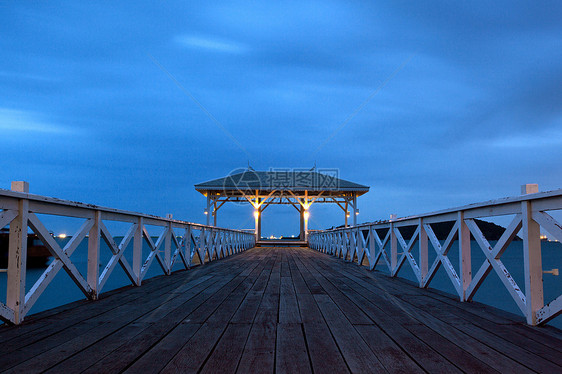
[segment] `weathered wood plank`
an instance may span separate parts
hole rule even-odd
[[[281,277],[280,292],[279,317],[279,323],[282,324],[288,323],[289,324],[301,323],[301,318],[297,302],[297,300],[291,276],[287,276],[285,277]]]
[[[200,373],[235,373],[244,348],[244,343],[247,339],[251,328],[251,324],[229,324],[226,330],[214,349]]]
[[[241,373],[274,373],[276,335],[277,329],[276,323],[272,322],[253,322],[251,329],[250,334],[245,344],[243,354],[240,360],[238,370]]]
[[[269,373],[274,372],[275,352],[276,338],[278,318],[280,279],[280,256],[276,252],[270,250],[275,259],[264,294],[262,298],[257,312],[239,364],[239,372],[246,372]]]
[[[214,346],[224,331],[226,326],[221,323],[219,324],[205,323],[193,336],[178,352],[167,364],[161,372],[163,373],[192,372],[198,372],[205,360],[211,352]]]
[[[301,323],[280,323],[277,327],[276,360],[276,373],[310,373],[312,372]]]
[[[363,373],[382,373],[386,371],[382,365],[352,325],[346,318],[342,318],[342,312],[328,295],[313,295],[316,301],[320,310],[326,321],[337,343],[348,366],[352,372]]]
[[[119,328],[136,319],[138,323],[152,323],[160,320],[154,316],[167,316],[161,306],[167,304],[169,308],[166,313],[173,315],[165,319],[165,323],[150,329],[143,330],[136,338],[140,343],[133,345],[134,351],[127,343],[116,349],[127,352],[126,356],[123,352],[111,353],[112,357],[119,357],[112,364],[122,366],[127,364],[124,357],[131,357],[131,360],[135,358],[135,354],[143,353],[143,348],[150,345],[168,331],[195,307],[205,300],[207,295],[212,294],[233,277],[221,278],[217,276],[207,279],[202,282],[188,282],[193,289],[188,290],[185,283],[180,284],[186,292],[180,295],[174,293],[162,292],[147,301],[144,300],[132,310],[127,304],[114,309],[122,312],[118,315],[103,314],[97,317],[96,320],[110,322],[103,326],[107,336],[97,344],[104,347],[105,339],[113,340],[111,334],[120,334]],[[62,367],[72,367],[72,362],[76,362],[76,366],[85,368],[91,357],[107,354],[113,349],[113,345],[107,345],[102,350],[96,349],[92,355],[88,353],[94,346],[84,350],[72,358],[70,363],[61,363]],[[184,304],[191,299],[190,308]],[[205,289],[208,294],[201,295]],[[80,360],[80,356],[88,358]],[[175,309],[179,309],[179,312],[174,313]],[[234,267],[233,272],[238,268]]]
[[[379,359],[387,371],[393,373],[424,373],[423,369],[414,362],[409,356],[405,354],[403,350],[376,325],[357,325],[355,327],[364,340]]]
[[[245,292],[235,292],[242,285],[242,290],[250,289],[262,270],[263,266],[258,266],[259,262],[255,261],[248,266],[233,281],[216,292],[209,299],[186,318],[184,322],[197,323],[205,321],[203,327],[197,331],[193,337],[178,352],[163,369],[163,373],[173,371],[179,368],[184,368],[188,371],[192,370],[196,371],[200,369],[205,362],[205,359],[213,353],[214,346],[225,330],[229,321],[236,311],[245,296]]]
[[[295,288],[304,331],[311,363],[314,372],[320,373],[327,372],[343,373],[349,370],[341,353],[331,334],[328,326],[322,316],[320,311],[297,266],[293,257],[299,251],[294,251],[289,261],[293,281]]]
[[[349,287],[346,283],[341,281],[346,277],[338,277],[337,280],[334,277],[333,281],[337,281],[342,291],[355,302],[355,305],[361,308],[388,334],[400,345],[403,351],[415,360],[418,365],[431,372],[460,372],[457,368],[450,363],[447,359],[428,346],[426,342],[422,341],[403,326],[404,322],[412,325],[418,322],[410,316],[399,312],[399,316],[403,316],[404,320],[400,321],[396,321],[393,316],[388,315],[381,309],[371,303],[359,293]],[[387,307],[392,306],[392,302],[385,298],[380,305]]]
[[[132,364],[125,372],[128,373],[142,373],[140,374],[159,372],[192,336],[200,329],[201,325],[197,324],[184,323],[180,323],[157,344],[148,351]]]

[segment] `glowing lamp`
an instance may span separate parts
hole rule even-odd
[[[258,219],[259,215],[259,210],[255,209],[257,210],[254,210],[254,215],[255,219]]]
[[[304,215],[304,219],[307,220],[309,219],[310,213],[307,211],[305,211],[303,215]]]

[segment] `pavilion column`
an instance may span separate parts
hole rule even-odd
[[[213,203],[213,224],[216,228],[217,224],[217,208],[216,199]]]
[[[300,206],[299,210],[300,218],[300,231],[299,238],[301,241],[305,240],[305,232],[304,211],[305,213],[304,207]]]
[[[261,240],[262,232],[262,213],[263,211],[260,207],[259,212],[257,226],[258,240]]]
[[[357,197],[354,193],[353,202],[353,226],[356,226],[357,224],[357,216],[358,212],[357,207]]]
[[[255,228],[255,238],[256,242],[260,240],[261,238],[261,222],[263,209],[260,205],[255,205],[254,208]]]
[[[210,199],[209,192],[207,192],[207,205],[205,213],[206,215],[206,225],[209,226],[210,224],[210,215],[211,213],[210,208],[211,204]]]

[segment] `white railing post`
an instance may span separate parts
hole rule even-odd
[[[187,239],[184,243],[184,250],[185,256],[188,256],[188,264],[190,268],[192,264],[193,253],[191,249],[192,235],[192,230],[191,225],[188,225],[186,229],[186,234],[185,234]]]
[[[209,228],[205,228],[205,234],[204,238],[205,240],[205,248],[208,252],[210,262],[212,260],[213,250],[212,252],[213,246],[213,229],[211,225]]]
[[[98,298],[99,286],[99,273],[100,251],[100,232],[101,212],[97,210],[94,213],[94,223],[89,232],[88,241],[88,249],[87,272],[87,282],[92,290],[91,299],[95,300]]]
[[[544,306],[541,248],[540,237],[540,226],[532,217],[532,205],[531,201],[524,201],[521,203],[522,215],[522,231],[523,241],[524,263],[526,307],[526,314],[527,324],[536,325],[536,312]]]
[[[373,226],[369,226],[369,251],[370,255],[369,264],[369,270],[373,270],[375,266],[374,262],[376,257],[375,233],[375,229]]]
[[[10,223],[8,264],[7,273],[7,307],[14,312],[13,323],[18,324],[22,322],[24,317],[26,273],[27,255],[27,234],[29,207],[29,201],[26,199],[18,199],[18,214]],[[28,191],[19,191],[21,192],[29,192]]]
[[[201,265],[205,263],[206,249],[206,231],[204,227],[203,226],[200,230],[199,250],[199,254],[201,258],[202,255],[201,261]],[[211,260],[209,257],[209,261]]]
[[[395,233],[395,225],[393,221],[392,220],[396,219],[396,215],[392,214],[390,217],[391,220],[390,225],[390,232],[391,254],[391,273],[392,277],[397,275],[396,269],[398,260],[397,261],[398,248],[397,237]]]
[[[418,224],[419,226],[419,261],[420,277],[419,286],[422,287],[427,276],[428,272],[428,236],[426,231],[424,227],[423,219],[421,217]]]
[[[364,254],[363,235],[361,229],[357,228],[356,242],[357,250],[358,264],[361,265],[362,263],[363,258]]]
[[[166,226],[167,232],[165,237],[164,246],[164,259],[166,270],[166,275],[170,275],[171,273],[171,244],[173,232],[172,225],[173,224],[169,221],[168,221]],[[172,217],[172,214],[166,214],[166,219],[171,221]]]
[[[338,258],[343,257],[345,246],[345,240],[344,242],[345,236],[345,229],[344,229],[338,233],[338,249],[337,256]]]
[[[226,241],[226,246],[228,254],[231,255],[235,254],[234,247],[232,240],[232,232],[228,231],[226,233],[225,231]]]
[[[232,254],[232,253],[230,245],[230,238],[231,232],[227,231],[223,231],[223,245],[224,251],[226,254],[226,256],[228,256]]]
[[[135,231],[133,241],[133,271],[135,279],[135,285],[140,286],[142,282],[141,276],[142,256],[143,234],[143,229],[144,223],[142,217],[138,217],[136,230]]]
[[[464,220],[464,212],[459,210],[457,217],[458,227],[459,255],[459,273],[461,292],[460,301],[467,301],[467,296],[466,292],[472,280],[471,253],[471,249],[470,238],[471,234],[469,229]]]

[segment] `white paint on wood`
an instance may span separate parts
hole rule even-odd
[[[11,184],[11,190],[16,192],[29,193],[29,183],[25,181],[12,181]]]
[[[7,307],[13,311],[14,317],[14,323],[19,323],[23,320],[24,314],[25,291],[26,277],[27,245],[27,231],[29,208],[28,200],[22,199],[18,201],[18,215],[10,222],[9,247],[7,277]]]
[[[540,236],[540,226],[533,218],[531,201],[525,201],[521,203],[522,217],[523,254],[524,260],[525,288],[525,292],[527,301],[526,308],[526,317],[529,324],[536,324],[536,313],[544,306],[542,262]]]
[[[538,185],[539,184],[526,184],[521,186],[521,194],[530,194],[537,193],[539,192]]]

